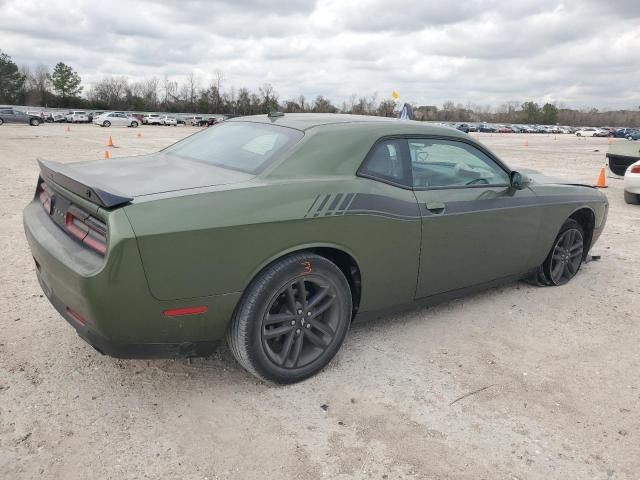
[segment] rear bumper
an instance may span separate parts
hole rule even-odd
[[[640,194],[640,174],[635,174],[627,173],[624,177],[624,183],[623,181],[624,190],[629,193]]]
[[[210,352],[218,341],[224,337],[228,323],[241,293],[167,301],[161,301],[153,297],[149,291],[133,233],[124,213],[112,212],[108,219],[110,236],[108,256],[103,258],[88,250],[68,236],[47,216],[39,202],[34,201],[24,209],[24,224],[25,232],[37,269],[37,276],[43,291],[60,315],[72,325],[80,336],[102,353],[121,358],[142,358],[204,355]],[[164,316],[164,310],[195,305],[207,306],[206,313],[173,317]],[[82,317],[83,322],[78,321],[68,309]]]

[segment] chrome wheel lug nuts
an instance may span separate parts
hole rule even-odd
[[[308,318],[309,317],[313,314],[309,311],[307,313]]]
[[[292,326],[296,324],[296,321],[294,320],[292,320],[291,323]]]

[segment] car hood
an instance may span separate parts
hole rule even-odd
[[[110,208],[132,201],[136,198],[148,195],[236,183],[253,179],[253,175],[219,167],[203,162],[191,160],[162,152],[149,155],[119,158],[117,159],[65,164],[38,159],[44,181],[52,181],[102,206]]]
[[[514,170],[516,170],[522,174],[527,176],[533,184],[553,184],[570,185],[590,187],[593,188],[593,185],[586,184],[565,179],[562,178],[545,175],[541,172],[534,169],[522,168],[518,168]]]

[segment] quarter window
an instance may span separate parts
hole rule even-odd
[[[406,161],[404,159],[404,139],[390,139],[378,142],[368,156],[361,172],[367,175],[403,185],[410,184],[407,180],[409,174]]]
[[[509,180],[507,173],[489,157],[481,151],[469,144],[462,142],[434,139],[409,139],[408,144],[412,170],[413,184],[415,188],[459,187],[477,185],[509,185]]]

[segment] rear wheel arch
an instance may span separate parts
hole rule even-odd
[[[245,290],[249,287],[255,278],[263,271],[271,265],[285,257],[306,252],[312,253],[323,257],[335,264],[341,271],[347,280],[351,289],[352,305],[353,309],[352,316],[353,319],[359,308],[362,290],[362,281],[361,270],[358,261],[353,253],[342,247],[331,244],[309,244],[290,248],[271,257],[262,263],[257,269],[253,271],[250,277],[246,283]]]

